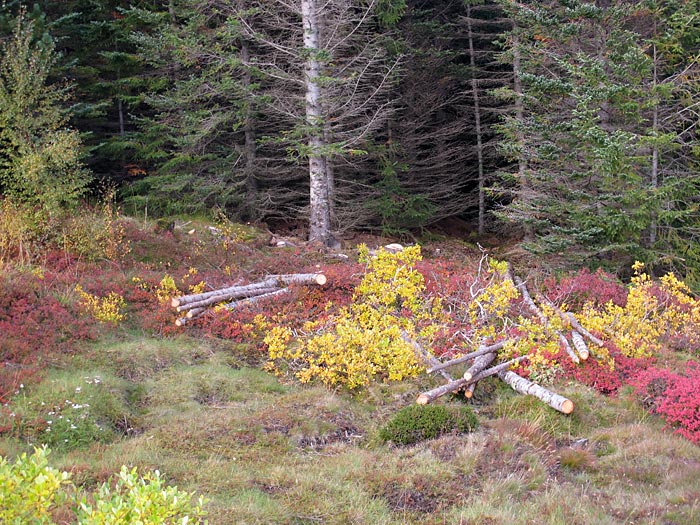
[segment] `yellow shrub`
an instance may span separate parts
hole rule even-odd
[[[76,285],[75,290],[78,294],[80,298],[80,306],[90,315],[99,321],[116,325],[125,319],[126,315],[122,310],[127,306],[123,297],[115,292],[110,292],[106,297],[99,297],[85,292],[80,285]]]
[[[361,283],[356,287],[351,307],[341,309],[328,325],[318,327],[314,322],[305,326],[305,330],[317,330],[306,336],[295,339],[292,331],[284,327],[273,327],[263,341],[268,345],[269,368],[280,371],[284,363],[302,383],[317,380],[329,386],[343,385],[349,388],[361,387],[376,379],[397,381],[417,375],[424,368],[410,341],[411,338],[428,337],[435,331],[435,315],[440,313],[439,303],[426,299],[424,277],[412,266],[421,259],[419,246],[409,248],[395,254],[380,250],[375,257],[370,257],[366,247],[360,246],[361,261],[366,262],[368,270]],[[411,316],[401,316],[401,309],[411,311]]]

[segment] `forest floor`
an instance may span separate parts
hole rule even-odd
[[[341,303],[351,300],[352,286],[361,272],[353,245],[345,247],[348,260],[290,239],[285,247],[270,246],[268,235],[248,226],[177,223],[172,231],[125,220],[120,235],[121,254],[116,259],[89,261],[57,251],[36,256],[31,263],[5,263],[0,281],[0,371],[0,455],[12,457],[43,442],[51,447],[50,464],[71,473],[74,483],[89,490],[108,480],[123,464],[137,466],[140,472],[158,469],[169,484],[206,497],[210,524],[550,524],[700,524],[700,447],[666,429],[664,421],[648,413],[631,387],[623,385],[608,396],[565,375],[556,376],[551,388],[575,402],[573,414],[562,415],[533,398],[520,395],[495,378],[481,381],[471,402],[482,426],[469,434],[449,434],[402,448],[379,440],[379,430],[398,409],[414,402],[419,393],[440,383],[427,375],[399,382],[379,382],[353,392],[302,383],[266,372],[254,315],[281,316],[291,322],[319,314],[328,298]],[[174,283],[182,292],[202,281],[214,287],[237,282],[254,282],[265,275],[322,270],[330,277],[328,289],[312,290],[245,312],[175,328],[176,313],[162,300]],[[423,254],[437,268],[473,267],[479,263],[480,250],[465,242],[434,236],[424,243]],[[99,300],[89,316],[86,297],[105,298],[111,293],[119,315]],[[688,353],[670,350],[660,359],[671,365],[689,360]],[[71,523],[71,516],[56,514],[56,523]],[[450,397],[440,403],[461,404],[465,401]],[[367,238],[365,242],[384,243],[389,239]]]

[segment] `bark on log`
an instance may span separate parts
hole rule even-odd
[[[294,284],[311,284],[324,285],[327,281],[327,277],[322,273],[310,273],[306,274],[289,274],[269,275],[266,279],[270,278],[275,279],[282,283],[287,285]]]
[[[496,353],[488,353],[490,354],[485,354],[476,358],[474,362],[470,368],[464,373],[463,378],[468,381],[485,369],[496,359]]]
[[[402,331],[402,339],[412,345],[416,354],[428,365],[432,367],[439,366],[440,364],[438,360],[428,351],[423,348],[418,342],[413,339],[404,331]],[[448,373],[441,369],[440,375],[448,381],[454,381],[453,377]]]
[[[171,299],[171,305],[176,308],[195,303],[211,299],[216,299],[208,304],[212,304],[234,298],[237,293],[244,293],[262,288],[279,287],[278,282],[274,279],[267,279],[257,283],[253,283],[246,285],[237,285],[198,294],[191,294]]]
[[[569,312],[567,316],[571,322],[571,326],[582,335],[587,337],[590,341],[599,346],[604,346],[604,342],[600,339],[593,335],[581,325],[577,320],[573,313]]]
[[[468,361],[480,356],[498,351],[498,350],[502,349],[506,341],[501,341],[492,345],[484,346],[482,345],[475,351],[439,364],[428,369],[427,372],[430,373],[436,372],[448,367]]]
[[[258,290],[262,288],[277,288],[282,284],[315,284],[322,285],[326,283],[327,279],[325,275],[321,273],[312,273],[308,274],[285,274],[268,276],[262,281],[245,285],[237,285],[199,294],[193,294],[176,297],[171,300],[172,307],[178,307],[216,297],[222,297],[218,301],[213,302],[220,302],[238,297],[243,297],[246,295],[235,295],[240,292],[245,293],[251,290]]]
[[[278,290],[247,298],[235,301],[222,305],[225,309],[231,310],[250,305],[262,300],[284,294],[289,292],[289,288],[284,288]]]
[[[177,307],[176,310],[180,312],[192,309],[207,307],[221,302],[244,298],[252,297],[275,291],[281,289],[276,285],[269,285],[267,280],[262,283],[259,283],[224,294],[215,295],[205,299],[188,303]],[[260,286],[265,283],[267,286]]]
[[[574,405],[572,401],[541,386],[518,375],[511,371],[504,371],[499,373],[499,377],[516,391],[526,395],[531,395],[539,399],[551,407],[565,414],[569,414],[574,410]]]
[[[427,404],[444,395],[458,390],[487,377],[497,374],[515,364],[527,358],[527,356],[522,356],[485,370],[468,380],[461,378],[440,386],[419,395],[416,401],[417,404]]]
[[[571,335],[572,341],[575,348],[578,354],[582,360],[586,360],[589,358],[590,354],[589,350],[582,336],[576,330],[572,330]]]

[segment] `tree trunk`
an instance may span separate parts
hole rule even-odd
[[[304,48],[307,56],[304,68],[306,122],[308,129],[308,144],[310,195],[309,241],[320,242],[325,245],[330,241],[331,236],[329,192],[323,133],[322,91],[320,83],[321,71],[320,46],[319,38],[320,30],[316,0],[301,0]]]
[[[255,175],[255,167],[257,151],[255,127],[255,118],[252,105],[249,98],[245,111],[244,136],[245,174],[246,200],[246,206],[249,216],[255,217],[256,213],[255,206],[258,191],[257,182]],[[244,40],[241,46],[241,57],[245,70],[242,81],[245,90],[250,94],[252,80],[249,68],[250,56],[249,44]]]
[[[471,6],[467,2],[467,32],[470,57],[471,75],[471,83],[473,102],[475,124],[477,161],[478,173],[478,234],[483,236],[485,225],[485,182],[483,152],[483,144],[481,124],[481,115],[479,94],[476,76],[476,64],[471,17]]]
[[[515,390],[520,393],[536,397],[553,408],[565,414],[569,414],[574,410],[574,405],[572,401],[522,377],[511,371],[504,371],[499,373],[499,377]]]
[[[531,199],[530,192],[530,186],[527,174],[527,160],[525,156],[525,139],[522,129],[524,122],[524,98],[521,80],[521,68],[520,41],[517,32],[517,25],[514,24],[513,31],[512,51],[513,53],[513,83],[515,98],[515,113],[517,124],[519,127],[516,136],[519,147],[518,165],[519,197],[523,202],[527,202]],[[524,224],[524,241],[529,242],[533,240],[534,236],[532,226],[528,224]]]

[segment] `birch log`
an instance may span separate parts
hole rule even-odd
[[[585,341],[579,332],[572,330],[571,334],[571,338],[574,346],[578,354],[582,360],[586,360],[591,355]]]
[[[468,381],[472,379],[476,375],[488,367],[496,358],[496,353],[489,353],[477,357],[471,367],[464,373],[463,378]]]
[[[281,289],[277,286],[259,286],[251,286],[245,289],[241,289],[225,295],[214,296],[209,298],[179,306],[176,309],[178,312],[210,306],[226,301],[252,297],[275,291]]]
[[[416,401],[417,404],[427,404],[444,395],[458,390],[487,377],[497,374],[515,364],[527,358],[527,356],[522,356],[517,358],[490,368],[484,370],[469,380],[462,378],[440,386],[419,395]]]
[[[268,276],[262,281],[245,285],[236,285],[198,294],[192,294],[178,297],[171,299],[171,305],[175,308],[206,300],[210,298],[219,298],[208,304],[213,304],[217,302],[221,302],[238,297],[246,297],[249,291],[258,291],[258,293],[268,293],[266,292],[259,292],[260,289],[269,288],[279,288],[281,284],[289,285],[292,284],[313,284],[322,285],[326,283],[327,279],[325,275],[321,273],[310,273],[306,274],[290,274],[272,275]]]
[[[289,292],[289,287],[281,289],[260,295],[239,300],[228,303],[221,305],[225,308],[229,310],[233,310],[242,307],[253,304],[261,300],[262,300],[284,294]]]
[[[511,371],[502,371],[498,376],[516,391],[526,395],[531,395],[539,399],[551,407],[565,414],[569,414],[574,410],[574,405],[572,401],[541,386],[518,375]]]
[[[496,352],[504,347],[506,341],[502,341],[488,346],[482,345],[475,351],[434,366],[427,370],[428,373],[436,372],[448,367],[468,361],[485,354]]]

